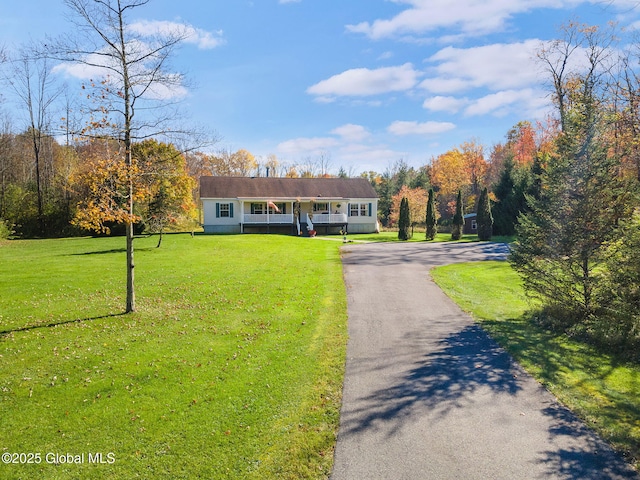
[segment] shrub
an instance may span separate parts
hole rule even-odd
[[[489,201],[487,188],[484,188],[481,193],[478,204],[477,219],[478,236],[480,241],[487,241],[491,239],[493,227],[493,220],[490,203]]]
[[[455,214],[453,218],[452,227],[452,240],[461,240],[464,224],[463,208],[462,197],[461,191],[459,189],[456,201],[456,210]]]
[[[435,197],[433,189],[429,189],[428,196],[428,200],[426,212],[426,240],[434,240],[437,233],[437,221],[435,205]]]
[[[400,207],[399,220],[399,227],[398,238],[401,240],[409,240],[411,237],[410,231],[411,221],[410,215],[409,204],[407,198],[403,197],[401,201]]]
[[[0,219],[0,240],[7,239],[11,236],[14,232],[8,222],[4,220]]]

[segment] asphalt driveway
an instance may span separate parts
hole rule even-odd
[[[602,441],[556,401],[553,396],[528,375],[434,284],[429,275],[430,267],[457,262],[505,258],[506,247],[495,244],[376,243],[346,246],[342,253],[348,295],[349,337],[341,419],[332,480],[413,479],[579,479],[638,478],[635,472]]]

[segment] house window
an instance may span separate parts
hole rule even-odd
[[[234,214],[233,209],[233,204],[231,203],[216,203],[216,218],[233,218]]]
[[[285,214],[286,212],[286,203],[274,203],[271,205],[269,205],[269,213],[272,214]],[[275,205],[278,209],[274,209],[272,205]]]
[[[220,217],[230,217],[230,205],[227,203],[221,203],[219,213],[220,213]]]
[[[269,204],[265,203],[251,203],[251,214],[260,215],[267,214],[267,206],[268,208],[268,214],[282,214],[286,213],[286,203],[273,203],[269,202]],[[277,209],[272,206],[276,205]]]
[[[266,213],[266,203],[252,203],[251,206],[251,214],[256,214],[260,215]]]
[[[477,222],[475,219],[471,221],[471,229],[473,230],[477,230]]]
[[[323,203],[314,203],[313,206],[313,212],[328,213],[329,209],[329,204],[325,202]]]
[[[368,203],[350,203],[349,216],[371,216],[372,204]]]

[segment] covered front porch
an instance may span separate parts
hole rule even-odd
[[[342,199],[239,199],[240,203],[241,232],[245,233],[247,229],[254,230],[259,227],[263,227],[269,233],[273,227],[280,229],[291,227],[291,234],[302,235],[322,229],[323,233],[338,233],[342,229],[346,230],[348,219],[348,202]]]

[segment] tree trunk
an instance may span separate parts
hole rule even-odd
[[[126,313],[136,312],[135,303],[134,278],[134,250],[133,246],[134,234],[134,224],[131,222],[126,225],[126,246],[127,268],[127,288],[126,309]]]
[[[134,269],[134,233],[133,208],[134,204],[133,199],[133,180],[130,168],[132,163],[131,156],[130,140],[128,134],[125,141],[126,149],[126,161],[129,168],[129,193],[128,206],[130,219],[126,226],[126,245],[127,267],[127,288],[126,313],[135,312]]]

